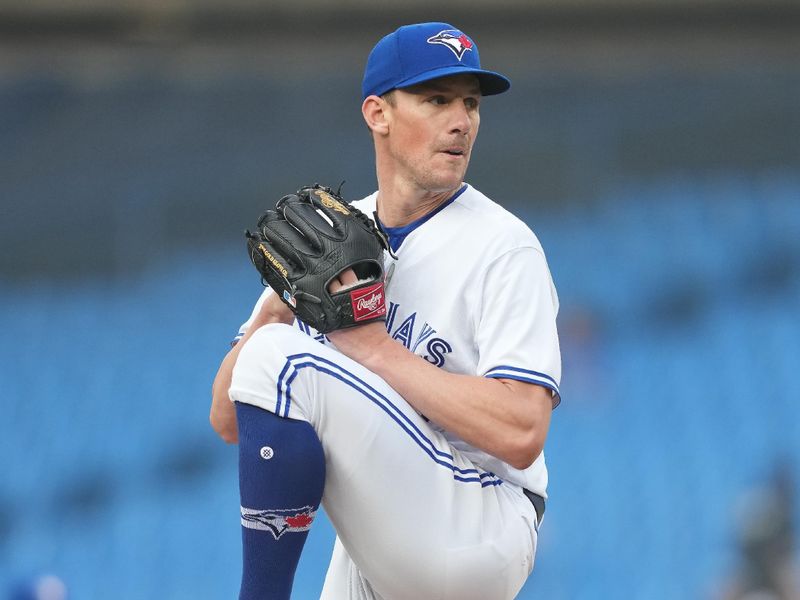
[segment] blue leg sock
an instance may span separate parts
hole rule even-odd
[[[310,526],[321,500],[325,482],[325,460],[322,446],[312,426],[306,422],[279,417],[270,412],[251,405],[236,403],[239,434],[239,474],[242,517],[243,567],[240,600],[289,600],[295,572]]]

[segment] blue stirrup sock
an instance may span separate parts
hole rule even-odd
[[[239,472],[243,553],[243,571],[239,600],[289,600],[296,568],[309,531],[322,497],[325,479],[325,459],[321,443],[312,426],[308,422],[279,417],[270,412],[251,405],[236,403],[239,437]]]

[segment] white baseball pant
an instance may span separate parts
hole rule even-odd
[[[338,535],[322,596],[326,600],[498,600],[514,598],[532,570],[537,542],[535,510],[518,486],[502,481],[461,456],[381,378],[340,353],[289,325],[271,324],[256,331],[241,352],[234,369],[230,395],[233,400],[251,404],[287,418],[306,420],[313,426],[323,446],[328,467],[322,503]]]

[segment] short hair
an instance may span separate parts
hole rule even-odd
[[[395,107],[396,103],[395,93],[396,87],[395,89],[390,90],[382,95],[381,96],[382,99],[387,102],[390,106]]]

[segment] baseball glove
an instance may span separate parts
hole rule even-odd
[[[323,333],[385,319],[386,312],[384,286],[383,250],[389,248],[386,238],[369,217],[345,201],[329,188],[315,184],[283,197],[277,202],[275,210],[268,210],[259,219],[256,231],[245,231],[250,258],[263,279],[292,310],[299,319]],[[358,278],[357,284],[331,294],[328,287],[333,279],[348,268],[352,268]]]

